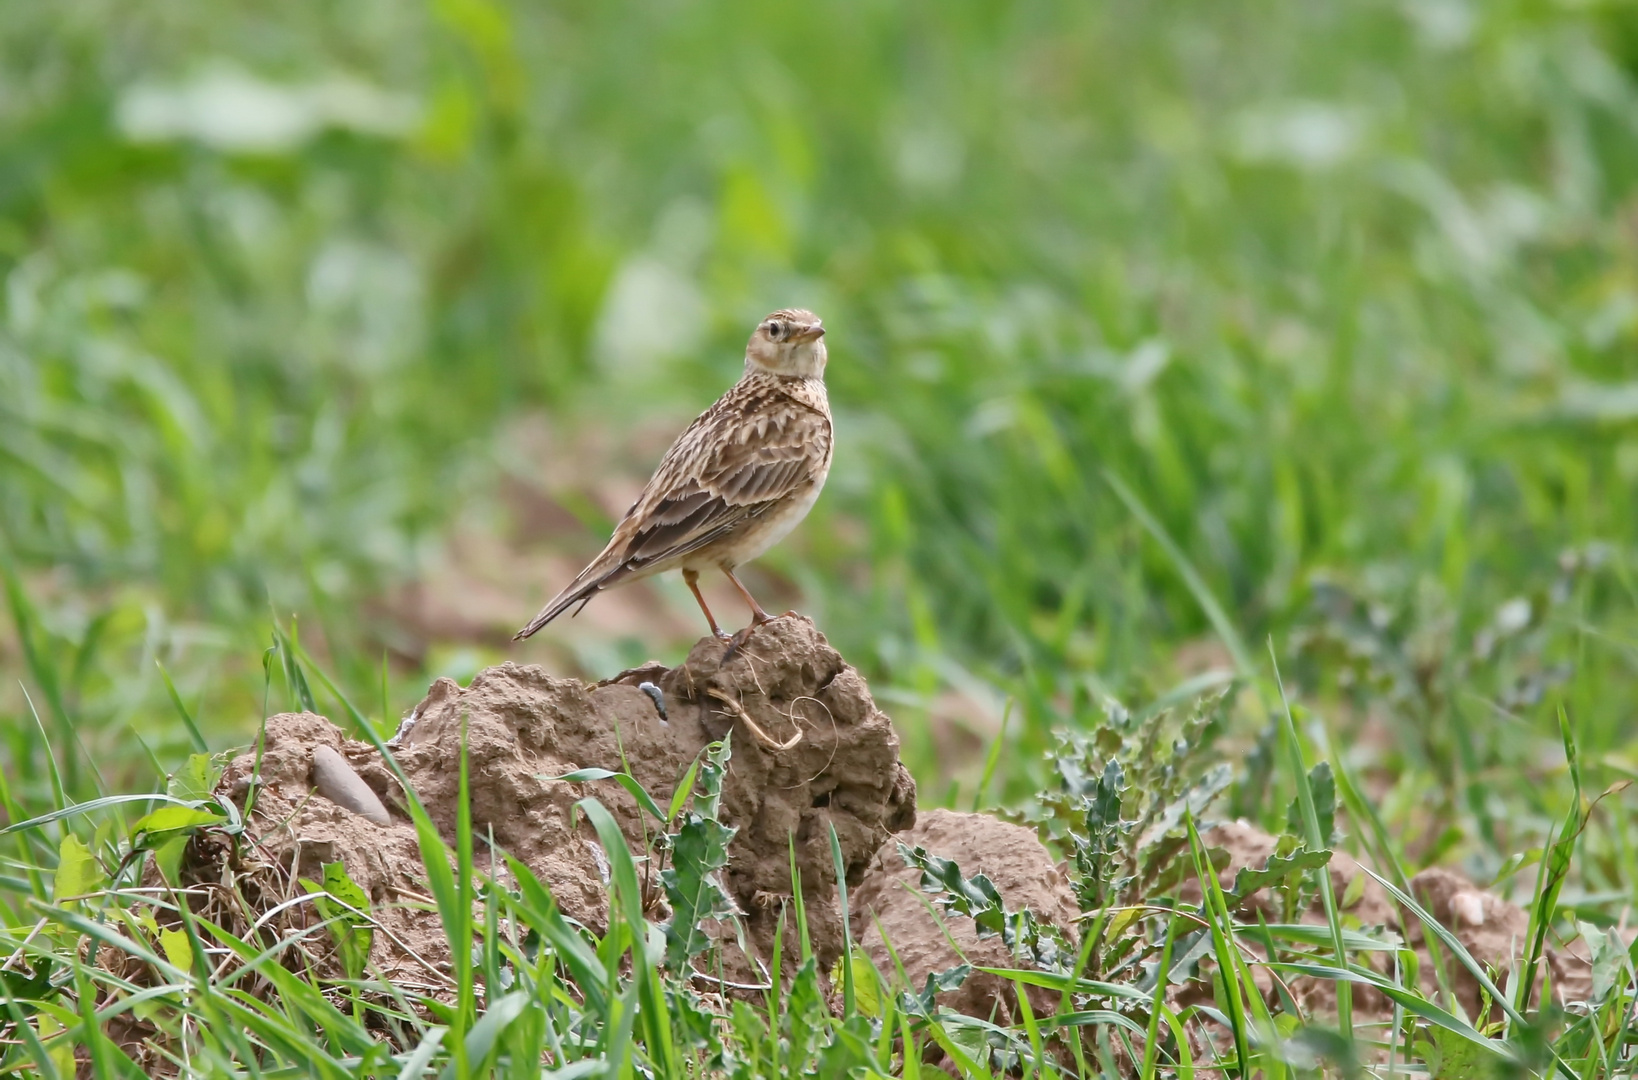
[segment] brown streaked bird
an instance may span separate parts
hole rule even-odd
[[[821,491],[832,461],[832,423],[823,376],[827,356],[821,319],[808,310],[790,309],[773,312],[757,325],[747,344],[743,377],[677,438],[601,553],[513,638],[527,638],[569,608],[586,603],[601,590],[679,568],[715,636],[727,640],[697,587],[701,571],[715,567],[725,574],[751,608],[751,623],[734,640],[739,641],[771,618],[734,574],[735,568],[758,556],[789,533],[807,515]]]

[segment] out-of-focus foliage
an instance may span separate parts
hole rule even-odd
[[[0,20],[0,540],[29,613],[0,644],[5,667],[52,681],[93,757],[128,747],[128,726],[174,750],[183,734],[153,660],[162,660],[209,732],[240,732],[255,718],[270,607],[317,627],[355,699],[377,702],[381,648],[402,643],[371,601],[426,569],[462,513],[512,536],[501,489],[542,472],[512,425],[539,412],[623,448],[640,417],[686,418],[731,381],[749,325],[772,306],[804,303],[826,317],[841,448],[830,488],[810,523],[766,560],[890,699],[923,776],[968,766],[950,750],[950,724],[993,738],[999,714],[940,719],[943,699],[1017,697],[1003,782],[1018,793],[1053,720],[1096,718],[1102,693],[1222,663],[1196,589],[1105,480],[1123,481],[1253,644],[1325,618],[1310,592],[1317,573],[1369,609],[1404,613],[1399,640],[1472,640],[1512,601],[1551,587],[1562,552],[1602,542],[1600,568],[1578,576],[1528,644],[1456,694],[1423,695],[1413,715],[1364,685],[1319,688],[1371,715],[1428,728],[1440,769],[1530,768],[1558,738],[1551,703],[1565,698],[1590,756],[1620,748],[1634,707],[1630,559],[1638,525],[1638,13],[1618,2],[1062,3],[498,3],[487,0],[267,4],[12,2]],[[554,491],[585,524],[565,546],[584,555],[607,513]],[[1514,702],[1506,688],[1569,665],[1556,695]],[[7,689],[8,731],[34,731],[25,702]],[[519,623],[552,582],[516,582]],[[426,671],[398,672],[411,699]]]

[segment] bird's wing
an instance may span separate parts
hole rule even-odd
[[[654,475],[616,529],[607,547],[516,636],[525,638],[575,604],[641,570],[684,556],[729,535],[739,526],[771,509],[812,479],[830,457],[832,432],[829,416],[770,387],[742,382],[692,423],[666,453]]]
[[[780,393],[751,394],[701,418],[700,431],[685,431],[615,535],[624,541],[620,561],[632,570],[677,558],[728,535],[743,522],[761,515],[811,481],[830,454],[831,428],[829,417]]]

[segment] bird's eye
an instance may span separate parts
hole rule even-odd
[[[786,329],[783,323],[777,321],[773,321],[768,324],[768,333],[771,339],[778,342],[784,335]]]

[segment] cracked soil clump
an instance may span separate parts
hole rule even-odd
[[[856,921],[868,927],[858,938],[880,972],[890,975],[901,965],[911,989],[920,991],[928,977],[965,962],[977,967],[1011,968],[1020,965],[999,936],[980,936],[972,919],[944,912],[935,917],[933,899],[920,892],[920,871],[907,866],[895,843],[879,850],[860,888],[850,896]],[[1032,830],[982,814],[936,809],[920,814],[916,824],[895,839],[957,862],[964,877],[984,872],[996,886],[1011,911],[1026,907],[1075,941],[1078,909],[1065,874]],[[957,989],[939,997],[940,1002],[964,1014],[1010,1025],[1019,1016],[1013,984],[996,975],[974,970]],[[1036,1016],[1052,1015],[1059,995],[1038,986],[1027,989],[1031,1008]]]
[[[732,657],[717,639],[703,638],[678,668],[652,663],[597,684],[552,676],[539,667],[505,663],[479,673],[465,689],[448,678],[435,681],[393,748],[397,760],[445,841],[456,839],[460,755],[464,728],[474,851],[479,867],[490,866],[487,841],[526,864],[549,885],[565,913],[598,931],[607,926],[608,864],[588,822],[570,810],[582,797],[595,796],[611,810],[637,857],[646,852],[658,826],[617,782],[552,779],[588,767],[630,772],[663,808],[688,768],[707,744],[731,736],[732,754],[723,790],[721,819],[736,829],[723,882],[743,911],[751,945],[766,958],[783,903],[791,895],[791,849],[795,851],[814,948],[827,966],[841,953],[842,937],[829,830],[837,833],[847,878],[856,885],[878,847],[915,821],[915,784],[898,760],[898,738],[888,717],[875,706],[864,680],[803,616],[765,623]],[[374,958],[387,971],[434,981],[448,950],[437,918],[403,905],[427,896],[421,856],[397,781],[370,745],[346,739],[326,719],[310,714],[285,714],[269,719],[253,823],[261,857],[299,893],[290,875],[320,880],[322,863],[340,861],[368,894],[384,932],[375,935]],[[313,792],[313,755],[320,744],[339,752],[389,809],[390,823],[382,826]],[[221,782],[241,806],[256,759],[252,750],[234,760]],[[654,874],[651,916],[665,914]]]

